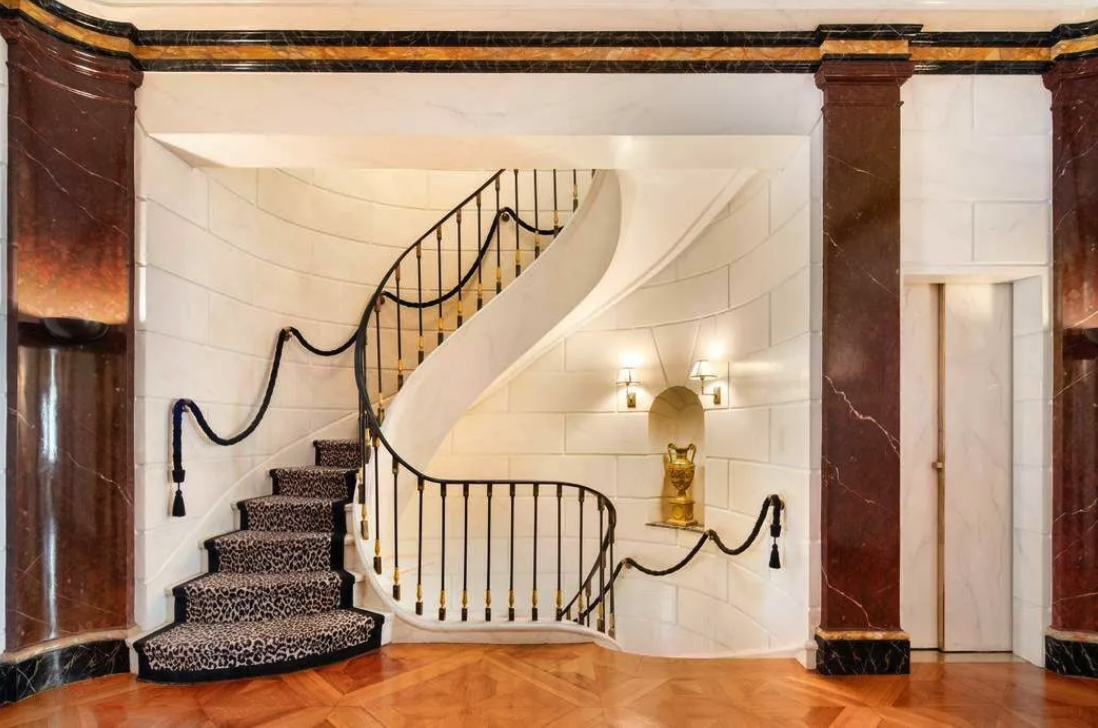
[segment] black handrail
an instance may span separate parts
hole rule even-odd
[[[556,235],[562,229],[557,222],[560,214],[554,214],[554,228],[544,230],[521,219],[514,208],[498,207],[483,243],[478,246],[477,254],[467,270],[461,273],[458,283],[447,292],[429,300],[410,300],[387,290],[388,282],[398,280],[401,264],[414,252],[418,252],[423,241],[433,233],[439,234],[443,225],[490,186],[495,186],[497,195],[499,190],[498,181],[504,170],[499,171],[483,185],[445,216],[401,254],[386,273],[365,307],[356,332],[354,351],[354,371],[360,402],[359,442],[363,444],[363,462],[368,462],[369,454],[364,447],[368,437],[383,446],[390,456],[394,470],[403,469],[418,482],[430,482],[441,491],[448,486],[484,486],[489,494],[494,485],[514,488],[515,480],[478,480],[438,478],[426,474],[401,457],[382,431],[384,415],[383,402],[379,399],[376,411],[368,387],[366,357],[370,317],[379,315],[381,301],[389,300],[401,306],[421,309],[438,305],[455,296],[476,276],[495,236],[497,240],[497,291],[500,291],[498,263],[499,241],[497,236],[500,221],[511,217],[516,224],[516,236],[519,227],[538,235]],[[613,542],[617,520],[615,508],[608,498],[599,491],[581,484],[558,481],[522,481],[533,486],[549,486],[573,489],[582,494],[590,493],[597,499],[596,503],[605,509],[608,523],[598,548],[598,558],[591,566],[584,580],[587,585],[605,561],[609,545]],[[575,182],[573,186],[573,211],[579,205]],[[516,237],[516,273],[520,272],[518,239]],[[394,586],[399,582],[399,568],[394,566]],[[486,596],[486,614],[490,614],[490,591]],[[382,372],[379,358],[378,372],[379,382]],[[516,186],[516,208],[519,198]],[[398,359],[398,372],[403,364]]]
[[[302,346],[313,354],[324,357],[336,356],[346,351],[355,342],[355,334],[342,344],[332,349],[323,349],[312,345],[296,327],[287,327],[279,331],[271,368],[261,404],[251,422],[236,435],[225,437],[218,435],[209,424],[200,406],[193,399],[179,399],[174,402],[172,408],[172,481],[176,486],[172,510],[172,517],[182,517],[187,514],[181,487],[185,479],[185,471],[182,464],[182,418],[184,411],[190,411],[200,429],[210,441],[219,446],[232,446],[249,437],[259,426],[269,408],[276,385],[286,341],[296,338]]]
[[[581,616],[586,616],[601,603],[603,596],[611,591],[613,585],[623,570],[631,568],[653,577],[662,577],[678,572],[690,563],[708,541],[712,541],[723,554],[733,556],[742,554],[754,544],[760,533],[768,511],[772,511],[772,519],[769,536],[773,539],[768,567],[776,570],[781,568],[780,558],[776,542],[782,533],[781,515],[785,505],[778,495],[772,494],[764,500],[754,526],[745,540],[737,547],[728,547],[713,528],[705,530],[690,551],[677,563],[664,569],[657,569],[644,566],[631,557],[623,558],[615,567],[606,588],[602,589],[598,599],[592,601]]]

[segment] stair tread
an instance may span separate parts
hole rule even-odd
[[[142,672],[163,673],[186,679],[188,673],[205,673],[212,679],[234,670],[299,663],[356,648],[367,648],[380,627],[380,620],[376,615],[352,609],[337,609],[316,614],[253,622],[237,622],[215,623],[187,622],[176,624],[139,641],[135,645],[143,659]]]
[[[322,504],[330,506],[337,503],[344,503],[346,499],[316,497],[300,496],[278,495],[266,495],[238,501],[238,505],[243,504],[250,504],[254,503],[278,505],[315,505]]]
[[[341,580],[339,572],[332,570],[324,571],[292,572],[257,572],[251,573],[217,572],[204,575],[179,586],[175,589],[193,593],[204,591],[213,591],[238,588],[259,587],[272,589],[301,584],[339,584]]]
[[[311,473],[334,474],[342,475],[349,472],[353,472],[357,469],[349,467],[333,466],[307,465],[309,466],[293,466],[273,468],[271,472],[286,473]]]
[[[223,543],[247,541],[266,542],[281,542],[316,541],[329,542],[333,536],[332,532],[326,531],[274,531],[238,530],[216,536],[208,540],[207,543],[219,544]]]

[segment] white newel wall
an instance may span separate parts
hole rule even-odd
[[[666,405],[649,415],[654,400],[669,387],[698,387],[687,378],[693,360],[707,357],[717,365],[724,399],[717,407],[705,396],[704,439],[699,441],[697,514],[732,545],[747,536],[766,494],[778,492],[787,503],[781,572],[768,570],[769,538],[738,558],[717,555],[710,545],[688,568],[671,577],[652,579],[630,571],[621,579],[617,599],[617,636],[626,650],[672,654],[801,650],[810,634],[809,602],[810,368],[810,144],[808,139],[781,172],[751,181],[688,249],[638,290],[575,333],[469,411],[456,425],[428,468],[433,475],[458,478],[563,479],[586,484],[610,495],[620,517],[615,557],[630,556],[660,569],[681,559],[699,534],[644,525],[662,519],[660,495],[664,492],[662,454],[666,448]],[[615,380],[619,367],[632,365],[640,382],[637,409],[629,410]]]
[[[1051,368],[1050,301],[1052,143],[1049,93],[1036,76],[916,76],[904,85],[902,117],[903,273],[909,282],[1014,282],[1013,420],[1013,652],[1032,662],[1043,665],[1043,634],[1050,617],[1050,577],[1049,573],[1051,473]],[[933,531],[904,527],[901,585],[928,584],[930,575],[917,553],[932,553],[932,544],[919,542],[933,536]],[[931,522],[937,499],[904,492],[905,523]],[[914,418],[920,392],[903,392],[904,412]],[[909,438],[927,434],[903,430],[904,452],[924,451]],[[930,481],[907,477],[906,488]],[[905,471],[920,464],[904,463]]]
[[[311,356],[294,342],[288,343],[271,410],[255,434],[237,447],[220,448],[205,441],[187,417],[184,428],[186,518],[171,518],[169,407],[176,397],[195,398],[218,433],[234,434],[249,421],[262,396],[278,330],[294,324],[315,344],[329,349],[347,339],[377,281],[400,252],[488,176],[486,172],[213,170],[193,168],[141,132],[137,133],[138,277],[136,452],[136,622],[143,628],[153,628],[171,617],[165,589],[200,573],[199,542],[234,527],[231,502],[270,491],[267,470],[277,465],[311,464],[315,436],[352,436],[355,405],[351,351],[330,359]]]

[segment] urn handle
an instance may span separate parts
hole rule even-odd
[[[687,448],[688,459],[692,464],[694,461],[697,449],[695,443],[690,443]]]

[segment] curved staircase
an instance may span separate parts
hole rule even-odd
[[[394,261],[371,298],[351,339],[332,350],[317,349],[292,327],[280,332],[266,394],[254,420],[235,437],[218,436],[192,399],[173,404],[173,481],[178,485],[173,515],[184,516],[181,420],[187,410],[210,442],[229,447],[248,437],[262,421],[274,390],[284,345],[293,337],[314,355],[335,356],[353,347],[359,414],[357,439],[315,441],[315,465],[271,470],[273,494],[238,502],[240,530],[207,539],[208,573],[175,588],[175,621],[136,642],[140,678],[187,682],[276,673],[343,659],[380,646],[383,615],[353,607],[355,578],[344,567],[345,543],[353,539],[374,600],[409,631],[432,631],[431,640],[494,630],[538,631],[558,639],[614,640],[614,582],[626,562],[614,562],[616,511],[610,499],[594,487],[561,481],[434,478],[420,470],[453,424],[478,397],[581,324],[629,293],[686,247],[744,181],[728,173],[700,170],[629,176],[611,173],[583,178],[573,170],[534,171],[520,190],[520,172],[513,169],[513,208],[502,203],[501,181],[512,178],[501,169]],[[507,596],[493,605],[492,586]],[[415,588],[401,591],[401,573]],[[581,183],[591,202],[580,206]],[[356,528],[347,535],[347,512]]]
[[[314,466],[281,468],[270,471],[274,494],[237,502],[240,529],[206,540],[208,573],[174,588],[175,622],[135,642],[139,678],[168,682],[194,682],[271,674],[339,661],[379,647],[384,616],[353,607],[354,576],[345,569],[346,506],[351,501],[356,483],[357,449],[339,441],[317,441]]]

